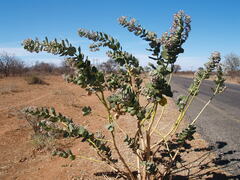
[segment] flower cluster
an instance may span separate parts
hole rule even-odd
[[[193,82],[190,86],[189,91],[191,95],[195,96],[198,94],[201,83],[203,80],[209,78],[210,73],[217,69],[217,75],[218,79],[215,82],[218,87],[221,87],[222,91],[224,88],[224,82],[221,65],[219,64],[221,59],[220,54],[219,52],[213,52],[210,57],[209,60],[209,62],[205,64],[205,68],[206,69],[202,68],[197,71],[196,72],[194,76]],[[218,84],[220,85],[217,85]]]
[[[161,36],[161,41],[164,46],[169,49],[173,49],[176,46],[183,43],[187,40],[189,33],[191,29],[190,22],[191,24],[191,20],[190,16],[187,15],[183,12],[185,11],[180,11],[174,15],[174,18],[172,26],[169,33],[168,32],[164,33],[162,37]]]
[[[30,52],[34,52],[38,53],[41,51],[45,51],[49,53],[51,53],[55,55],[58,54],[62,56],[74,56],[76,53],[76,48],[72,46],[73,45],[69,43],[67,39],[60,42],[59,42],[55,39],[49,42],[48,38],[46,37],[42,42],[40,41],[36,38],[35,40],[29,39],[24,40],[22,44],[25,47],[23,48],[27,50]]]
[[[160,49],[161,45],[160,40],[157,36],[157,34],[151,31],[147,30],[141,26],[141,25],[136,22],[136,19],[133,18],[129,19],[127,17],[123,16],[118,19],[118,20],[121,26],[126,27],[129,31],[134,33],[136,36],[140,36],[143,39],[149,42],[150,49],[146,49],[150,51],[151,51],[153,56],[157,56],[157,58],[160,52]]]
[[[187,97],[182,95],[177,98],[177,102],[176,103],[180,112],[182,112],[184,109],[187,102]]]
[[[122,25],[123,27],[127,27],[127,28],[130,32],[134,32],[135,35],[139,36],[144,39],[148,41],[156,41],[157,39],[157,34],[153,32],[149,31],[148,31],[142,27],[140,26],[142,25],[138,24],[135,18],[128,19],[126,16],[123,16],[118,19],[118,20],[121,26]]]
[[[212,53],[210,59],[209,57],[209,62],[205,64],[205,67],[208,73],[212,72],[219,64],[221,60],[220,54],[221,53],[216,51]]]
[[[80,37],[84,37],[95,42],[99,42],[99,43],[95,45],[92,45],[90,46],[94,49],[96,47],[106,46],[113,50],[121,50],[121,46],[118,40],[113,38],[113,37],[105,33],[99,32],[90,31],[85,29],[79,29],[78,33]]]
[[[169,33],[168,32],[164,33],[162,37],[161,36],[161,41],[163,48],[163,50],[161,54],[162,58],[166,60],[170,63],[174,63],[176,60],[178,54],[184,52],[183,48],[181,47],[183,43],[187,40],[189,33],[191,29],[190,23],[191,21],[190,16],[186,15],[183,11],[179,11],[178,13],[174,15],[174,18],[172,26]]]
[[[221,93],[226,89],[225,80],[223,77],[223,72],[222,67],[223,66],[219,65],[217,67],[217,72],[216,77],[214,81],[216,85],[215,84],[215,88],[213,88],[213,92],[217,93],[215,94],[219,94]]]

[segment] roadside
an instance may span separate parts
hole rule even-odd
[[[233,77],[229,76],[225,76],[223,77],[227,80],[224,82],[232,84],[236,84],[239,85],[240,83],[240,77],[236,76]],[[194,75],[193,73],[184,73],[178,72],[180,73],[176,73],[175,76],[184,77],[188,78],[193,79]],[[206,80],[212,80],[210,81],[214,80],[214,76],[210,76],[210,78]]]
[[[239,131],[240,125],[240,113],[239,109],[240,105],[240,85],[232,84],[227,84],[227,89],[220,95],[216,96],[201,115],[196,123],[198,131],[205,140],[217,148],[217,156],[221,159],[218,163],[226,170],[233,174],[235,176],[239,178],[240,174],[240,161],[239,157],[240,153],[240,145],[239,141],[240,137]],[[204,81],[201,86],[199,95],[195,99],[192,104],[187,114],[189,121],[193,120],[212,95],[211,87],[215,84],[210,80],[208,81]],[[192,79],[184,77],[174,76],[172,86],[175,91],[174,96],[174,100],[180,95],[187,95],[187,90],[192,81]]]

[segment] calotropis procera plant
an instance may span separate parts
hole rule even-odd
[[[194,124],[203,111],[212,100],[214,96],[222,92],[225,88],[220,61],[220,53],[214,51],[205,67],[196,73],[193,82],[188,91],[188,95],[179,97],[177,104],[179,108],[179,115],[174,122],[172,126],[166,134],[162,134],[159,129],[159,124],[163,116],[168,97],[172,97],[173,95],[170,84],[174,66],[179,54],[184,52],[182,45],[187,39],[191,29],[190,22],[190,17],[180,10],[174,17],[172,26],[169,31],[158,37],[156,33],[147,30],[137,23],[136,19],[124,17],[119,17],[119,23],[137,36],[149,43],[149,47],[147,50],[151,52],[150,59],[155,61],[155,63],[150,63],[151,70],[149,76],[144,84],[141,74],[142,69],[137,58],[128,52],[124,51],[119,41],[105,33],[90,31],[83,29],[78,30],[79,35],[93,41],[93,44],[89,46],[92,51],[96,51],[103,47],[108,47],[107,55],[119,64],[120,68],[118,72],[105,74],[96,68],[91,62],[81,51],[80,47],[76,48],[66,40],[58,41],[56,40],[50,41],[46,38],[44,41],[27,39],[23,43],[24,49],[33,52],[45,51],[56,55],[65,56],[70,67],[74,69],[74,73],[70,76],[66,76],[67,81],[78,85],[86,90],[89,95],[96,95],[106,112],[107,129],[109,132],[109,136],[98,133],[89,132],[85,127],[75,124],[71,119],[56,112],[54,108],[34,108],[30,107],[25,109],[25,113],[30,116],[34,116],[40,119],[38,124],[44,132],[52,134],[60,132],[64,138],[74,137],[86,142],[95,150],[100,159],[87,158],[96,162],[103,161],[118,174],[127,179],[162,179],[170,176],[179,161],[181,161],[181,150],[187,142],[194,139],[193,134],[196,132]],[[186,128],[179,132],[178,129],[186,113],[194,98],[198,95],[201,84],[212,72],[216,72],[216,78],[212,96],[196,117]],[[129,114],[135,119],[137,129],[132,129],[134,134],[128,134],[118,125],[119,117]],[[117,141],[116,134],[118,128],[124,137],[124,142],[132,154],[137,159],[135,165],[133,160],[129,161],[122,153]],[[52,154],[73,160],[78,157],[83,158],[85,157],[73,154],[70,150],[57,149]],[[83,115],[88,115],[91,111],[91,107],[83,107]],[[155,114],[161,109],[159,117]],[[158,135],[158,138],[153,138],[153,134]],[[111,136],[111,141],[104,138]],[[146,99],[140,101],[140,97]]]

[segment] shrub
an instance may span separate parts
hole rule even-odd
[[[42,41],[38,40],[26,39],[23,43],[24,48],[31,52],[36,52],[45,51],[56,55],[65,56],[68,63],[75,71],[71,76],[66,76],[67,81],[78,85],[86,90],[89,95],[96,95],[106,112],[107,129],[112,140],[107,140],[103,134],[95,133],[91,132],[84,127],[80,125],[75,124],[72,119],[56,112],[54,108],[27,108],[24,113],[42,119],[37,125],[49,133],[61,133],[64,138],[72,137],[81,139],[82,142],[86,142],[96,151],[99,158],[120,175],[128,179],[156,179],[171,178],[171,172],[181,160],[179,157],[188,142],[194,139],[193,135],[196,131],[195,122],[214,97],[225,89],[219,52],[212,53],[209,62],[205,64],[205,68],[196,72],[193,82],[188,90],[188,95],[179,97],[177,103],[180,112],[168,133],[164,134],[158,130],[158,126],[163,116],[168,97],[172,97],[173,95],[170,84],[174,66],[179,54],[184,52],[182,45],[187,40],[190,29],[190,17],[180,10],[174,17],[173,23],[170,32],[165,33],[160,37],[155,33],[147,30],[137,23],[135,19],[129,19],[126,17],[119,17],[119,23],[137,36],[149,43],[150,59],[154,60],[155,64],[149,63],[150,70],[148,83],[144,84],[141,75],[143,69],[139,64],[138,59],[133,55],[125,51],[118,40],[105,33],[90,31],[81,28],[78,32],[80,36],[90,39],[94,42],[90,47],[93,51],[97,50],[101,47],[108,47],[109,51],[107,53],[108,57],[118,63],[120,67],[119,72],[106,74],[92,65],[90,60],[82,53],[80,47],[76,48],[66,40],[58,41],[57,40],[49,41],[47,38]],[[186,113],[194,98],[198,95],[201,84],[209,75],[213,70],[217,70],[212,96],[193,121],[186,126],[182,131],[176,133]],[[120,153],[120,148],[119,143],[116,137],[116,129],[120,131],[129,150],[137,159],[136,164],[130,166],[123,154]],[[136,128],[133,136],[126,133],[118,124],[119,117],[130,114],[136,121]],[[73,160],[77,157],[71,150],[59,149],[52,154]],[[92,110],[88,107],[83,109],[84,116],[89,114]],[[160,118],[156,119],[156,114],[160,108],[161,112]],[[158,139],[153,139],[153,134],[159,135]],[[62,124],[62,127],[51,126],[54,124]],[[140,97],[145,97],[145,102],[140,101]],[[114,148],[116,154],[112,153]]]
[[[35,75],[28,75],[30,76],[26,76],[25,79],[27,83],[31,85],[34,84],[48,84],[39,77]]]

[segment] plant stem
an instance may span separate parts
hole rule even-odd
[[[196,117],[191,123],[191,125],[193,125],[202,113],[209,104],[210,104],[211,100],[209,100],[204,106]]]
[[[148,130],[146,131],[150,132],[151,129],[154,122],[154,121],[156,114],[158,106],[157,102],[156,104],[154,104],[152,117],[150,122],[149,125]]]
[[[141,176],[140,163],[140,159],[138,155],[137,157],[137,166],[138,176],[137,174],[138,180],[141,180]],[[139,151],[138,149],[136,153],[138,154],[139,152]]]
[[[111,134],[113,142],[114,147],[119,157],[119,158],[122,162],[124,166],[128,173],[129,178],[133,180],[135,180],[135,178],[132,173],[129,167],[122,156],[117,146],[115,138],[114,131],[111,131]],[[105,107],[108,113],[108,117],[109,123],[112,123],[113,121],[112,114],[111,116],[110,108],[109,108],[105,99],[105,97],[103,91],[100,91],[101,95],[101,97],[96,93],[97,96],[102,103]]]
[[[193,125],[200,116],[202,113],[211,102],[213,98],[214,98],[217,93],[218,89],[220,85],[218,84],[215,91],[214,90],[214,94],[212,96],[204,106],[193,121],[192,120],[191,125]]]
[[[99,160],[91,158],[84,156],[78,155],[75,157],[88,160],[99,163],[104,163],[104,161]],[[117,168],[115,164],[114,166],[109,163],[106,163],[106,166],[107,164],[110,168],[124,176],[126,176],[124,172],[122,172],[118,167]]]
[[[187,97],[186,103],[187,101],[188,103],[186,104],[184,109],[179,115],[177,119],[171,129],[164,137],[165,138],[169,136],[171,134],[175,132],[176,132],[176,131],[178,128],[186,113],[193,101],[196,96],[197,92],[197,91],[191,96],[191,92],[190,94],[189,92],[189,95]],[[202,83],[205,78],[205,75],[203,75],[202,79],[201,79],[197,88],[198,89],[199,89]],[[161,140],[152,146],[152,148],[154,148],[160,143],[164,140],[162,138]],[[188,101],[190,97],[190,95],[191,97],[190,101],[188,102]]]
[[[175,153],[173,157],[172,159],[171,157],[171,162],[168,166],[164,174],[164,176],[168,174],[169,174],[169,173],[174,162],[176,158],[178,153],[179,153],[179,148]]]
[[[114,133],[113,130],[111,133],[113,141],[113,144],[116,151],[119,157],[119,158],[122,162],[125,168],[128,172],[129,176],[132,180],[135,180],[135,178],[131,171],[129,167],[122,156],[117,146]]]
[[[165,108],[165,107],[166,106],[162,107],[162,110],[160,116],[153,129],[150,134],[151,135],[152,135],[154,131],[155,131],[158,126],[161,119],[162,119]]]
[[[119,125],[117,122],[118,121],[113,120],[114,124],[116,124],[120,131],[126,136],[127,134]]]
[[[144,125],[144,123],[147,119],[148,116],[153,112],[154,106],[154,104],[151,108],[151,109],[148,113],[143,120],[140,121],[140,126]]]
[[[103,161],[91,158],[85,156],[77,155],[75,156],[78,158],[84,159],[88,160],[99,163],[105,163]]]

